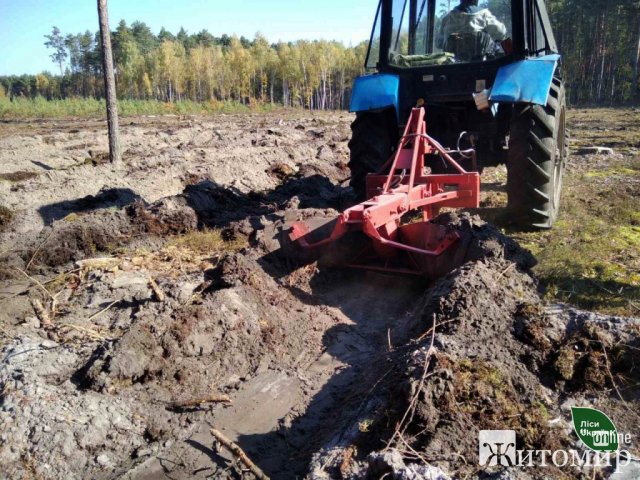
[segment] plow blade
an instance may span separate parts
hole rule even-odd
[[[367,177],[367,189],[370,199],[348,209],[336,218],[330,220],[295,222],[289,230],[289,239],[305,250],[317,250],[341,260],[334,262],[346,266],[395,273],[418,275],[433,278],[457,266],[456,246],[460,240],[456,232],[432,221],[443,207],[479,207],[479,173],[466,171],[450,156],[455,153],[467,155],[471,152],[449,152],[427,135],[423,108],[414,108],[396,152],[383,167],[387,174],[372,174]],[[450,175],[433,175],[425,173],[424,159],[426,154],[438,154],[459,173]],[[340,253],[346,249],[348,254]]]

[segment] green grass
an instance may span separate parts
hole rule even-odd
[[[619,181],[603,182],[599,176],[579,175],[575,170],[567,175],[561,215],[552,231],[514,234],[521,244],[532,251],[539,262],[534,271],[546,286],[548,298],[566,302],[587,309],[605,313],[637,316],[640,311],[640,213],[638,203],[639,189],[636,183]],[[616,165],[617,170],[629,167]]]
[[[105,117],[105,105],[103,100],[74,98],[61,100],[47,100],[41,96],[34,99],[18,98],[11,101],[7,98],[0,98],[0,119],[56,118],[75,117]],[[203,102],[183,101],[170,103],[153,100],[119,100],[118,105],[119,114],[123,116],[176,114],[181,115],[203,115],[221,113],[234,113],[267,112],[273,110],[276,106],[269,104],[256,104],[249,106],[233,101],[221,102],[217,101]]]
[[[572,146],[604,145],[613,147],[617,154],[610,156],[588,155],[572,155],[565,177],[560,217],[552,230],[539,232],[508,232],[535,255],[538,263],[534,271],[546,288],[547,298],[552,301],[562,301],[581,308],[604,313],[632,316],[640,316],[640,181],[640,159],[637,132],[640,125],[640,112],[629,109],[570,110],[570,118],[573,137]]]

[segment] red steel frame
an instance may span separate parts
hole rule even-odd
[[[371,245],[377,257],[386,261],[381,267],[362,264],[350,264],[354,266],[394,272],[426,274],[425,259],[439,256],[459,239],[458,235],[429,221],[437,216],[442,207],[462,207],[477,208],[479,204],[480,181],[478,172],[466,172],[438,142],[426,134],[425,109],[414,107],[397,150],[381,169],[389,174],[369,174],[366,179],[367,195],[370,199],[346,210],[338,218],[330,235],[321,241],[310,242],[307,237],[310,232],[309,226],[302,221],[293,225],[289,235],[291,240],[298,242],[303,248],[315,248],[333,243],[351,231],[361,231],[371,239]],[[441,158],[459,173],[445,175],[425,174],[424,158],[430,154],[439,154]],[[409,212],[422,210],[422,222],[402,225],[402,217]],[[399,252],[405,252],[410,257],[405,268],[391,267],[392,259],[397,257]]]

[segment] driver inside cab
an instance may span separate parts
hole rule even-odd
[[[495,43],[504,40],[507,32],[506,26],[501,22],[486,8],[478,8],[478,0],[461,0],[461,3],[443,18],[440,30],[436,41],[437,47],[446,52],[454,53],[457,61],[465,61],[482,60],[495,52]]]

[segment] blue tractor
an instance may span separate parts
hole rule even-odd
[[[479,0],[463,0],[460,4],[455,0],[380,0],[365,62],[370,74],[355,79],[350,110],[356,113],[350,144],[351,185],[361,200],[366,194],[366,176],[381,170],[397,147],[399,139],[414,106],[425,106],[428,134],[451,151],[476,151],[464,167],[481,171],[484,166],[507,165],[508,217],[523,228],[551,228],[558,215],[563,175],[568,153],[565,135],[565,89],[559,66],[560,57],[543,0]],[[448,166],[437,153],[425,157],[425,164],[436,174],[447,173]]]

